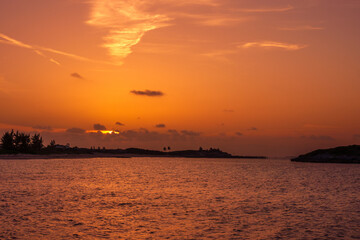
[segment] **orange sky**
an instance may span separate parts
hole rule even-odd
[[[1,0],[0,6],[0,132],[13,128],[31,132],[40,131],[47,141],[53,138],[59,143],[70,143],[77,146],[140,147],[159,149],[169,144],[174,149],[219,147],[232,153],[277,156],[294,155],[317,148],[360,143],[360,46],[360,2],[356,0],[156,0],[149,1],[132,0]],[[87,132],[95,129],[93,124],[99,124],[109,130],[119,130],[120,134],[112,136]]]

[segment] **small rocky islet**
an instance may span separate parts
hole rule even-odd
[[[355,164],[355,163],[359,164],[360,162],[360,145],[352,145],[350,146],[344,146],[326,149],[322,149],[316,150],[306,154],[298,156],[298,157],[291,159],[291,161],[298,162],[304,162],[327,163],[344,163]]]

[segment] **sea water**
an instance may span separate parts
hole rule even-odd
[[[0,160],[0,239],[360,239],[360,165],[296,163],[285,160],[151,158],[100,158],[93,159],[5,160]]]

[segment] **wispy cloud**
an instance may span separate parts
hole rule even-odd
[[[236,24],[248,21],[253,19],[253,17],[245,16],[239,16],[237,13],[236,15],[228,13],[206,14],[197,13],[193,13],[177,12],[179,13],[174,13],[171,15],[177,18],[192,19],[195,24],[205,26],[210,26],[214,27],[219,26],[227,26]]]
[[[299,31],[316,30],[322,30],[325,28],[321,27],[317,27],[308,25],[304,25],[304,26],[287,27],[282,27],[278,28],[278,30],[287,31]]]
[[[70,53],[50,48],[33,45],[30,45],[10,37],[4,34],[0,33],[0,43],[11,45],[28,49],[34,51],[34,53],[47,59],[51,62],[57,65],[61,65],[58,61],[44,54],[44,52],[52,53],[55,54],[68,57],[77,60],[88,62],[104,64],[108,64],[115,65],[112,62],[100,61],[80,56]]]
[[[126,57],[133,52],[132,48],[140,42],[145,34],[149,31],[172,25],[175,18],[182,17],[187,17],[196,18],[200,24],[204,25],[215,26],[237,22],[239,18],[223,17],[207,17],[202,14],[199,15],[186,13],[189,6],[203,6],[216,8],[219,4],[220,0],[154,0],[150,1],[130,0],[90,0],[91,8],[90,16],[86,23],[92,26],[107,30],[102,46],[107,49],[110,56],[112,56],[116,63],[121,64]]]
[[[280,12],[284,12],[289,11],[295,9],[293,6],[290,5],[286,7],[272,8],[260,8],[246,9],[242,9],[238,10],[241,12],[252,13],[267,13]]]
[[[165,128],[166,126],[167,125],[160,123],[162,124],[158,124],[154,126],[157,128]]]
[[[145,96],[154,97],[159,97],[164,95],[164,93],[160,91],[156,91],[148,90],[142,91],[134,90],[129,93],[131,93],[135,95]]]
[[[158,14],[151,14],[145,11],[146,3],[145,1],[130,0],[128,1],[112,0],[91,0],[92,8],[90,19],[86,22],[91,25],[108,29],[108,34],[104,38],[105,42],[103,45],[115,59],[119,63],[132,52],[131,48],[139,42],[146,32],[162,27],[167,26],[170,19],[167,16]]]
[[[122,126],[126,126],[124,124],[120,122],[116,122],[115,125]]]
[[[241,45],[240,47],[245,48],[259,47],[262,48],[278,48],[288,50],[299,50],[304,48],[308,46],[305,45],[293,44],[278,42],[264,41],[262,42],[248,42]]]

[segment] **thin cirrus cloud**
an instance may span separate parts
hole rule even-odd
[[[291,27],[282,27],[278,28],[278,30],[285,31],[302,31],[321,30],[325,29],[322,27],[318,27],[307,25],[303,26],[299,26]]]
[[[274,48],[288,50],[293,51],[302,49],[308,46],[304,45],[294,44],[292,44],[280,42],[264,41],[262,42],[248,42],[241,45],[238,47],[245,48],[256,48],[254,47],[260,48],[264,48],[269,49]]]
[[[49,61],[57,65],[61,65],[58,61],[52,58],[48,57],[41,51],[39,50],[46,50],[41,47],[35,47],[12,38],[4,34],[0,33],[0,43],[16,46],[27,49],[32,50],[38,55],[45,58]]]
[[[260,8],[246,9],[242,9],[238,10],[241,12],[252,13],[271,13],[282,12],[286,12],[295,9],[293,6],[289,5],[290,6],[275,8]]]
[[[141,91],[137,90],[133,90],[129,93],[131,93],[135,95],[141,96],[156,97],[160,97],[164,95],[164,93],[160,91],[147,90]]]
[[[58,55],[64,56],[73,59],[81,61],[89,62],[94,63],[103,64],[114,65],[118,65],[115,63],[103,61],[100,61],[80,56],[70,53],[50,48],[40,46],[30,45],[23,42],[15,39],[4,34],[0,33],[0,43],[5,44],[11,45],[31,50],[38,55],[47,59],[51,62],[57,65],[62,65],[58,61],[53,58],[49,57],[44,54],[44,52],[52,53]]]
[[[202,56],[210,58],[217,60],[225,61],[229,61],[228,60],[227,56],[239,53],[240,49],[260,48],[265,49],[280,49],[289,51],[293,51],[300,50],[307,47],[307,45],[293,44],[281,42],[265,41],[261,41],[263,42],[249,42],[243,43],[240,45],[238,45],[236,49],[232,49],[220,50],[210,52],[201,54]]]

